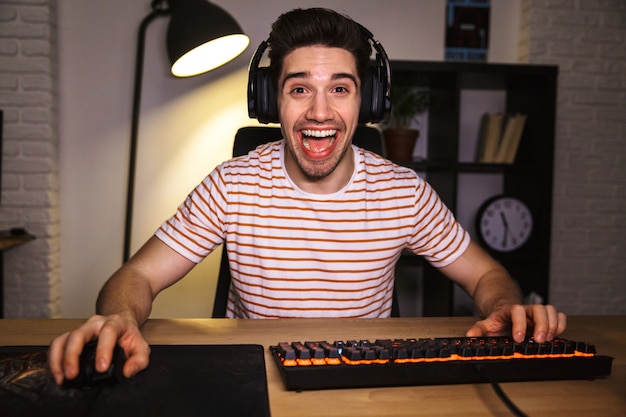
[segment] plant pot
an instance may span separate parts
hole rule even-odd
[[[383,136],[385,141],[386,155],[387,158],[393,161],[405,162],[413,160],[413,151],[419,135],[419,131],[414,129],[398,128],[391,128],[383,130]]]

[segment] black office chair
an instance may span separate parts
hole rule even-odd
[[[275,128],[259,126],[240,128],[236,134],[233,147],[233,157],[241,156],[246,154],[257,147],[265,143],[282,140],[282,133],[280,128]],[[226,245],[224,245],[221,261],[212,316],[214,318],[224,318],[226,313],[231,277]],[[383,151],[380,132],[375,128],[364,126],[358,126],[353,139],[353,144],[381,155]],[[399,317],[399,310],[395,288],[394,287],[391,317]]]

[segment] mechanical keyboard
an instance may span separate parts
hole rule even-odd
[[[377,340],[373,342],[366,340],[335,341],[282,342],[269,348],[288,390],[309,390],[320,389],[449,384],[576,379],[592,379],[610,375],[613,357],[598,355],[593,344],[557,338],[547,343],[537,343],[531,338],[519,344],[509,337],[452,337],[446,338],[394,339]]]

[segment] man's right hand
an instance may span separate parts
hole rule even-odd
[[[96,353],[96,370],[103,373],[109,368],[116,342],[124,351],[127,358],[123,368],[123,373],[126,378],[130,378],[146,368],[149,362],[150,349],[148,344],[143,337],[136,322],[117,315],[104,316],[94,315],[78,328],[57,337],[52,341],[48,353],[48,360],[51,373],[56,383],[60,386],[65,379],[75,379],[79,373],[79,358],[84,346],[92,340],[97,339],[98,343]]]

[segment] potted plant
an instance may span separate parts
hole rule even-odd
[[[419,86],[410,86],[394,85],[392,88],[392,109],[390,118],[383,126],[383,134],[388,158],[395,161],[411,161],[413,152],[419,134],[419,130],[415,128],[417,121],[417,116],[428,110],[430,102],[429,91],[427,87]]]

